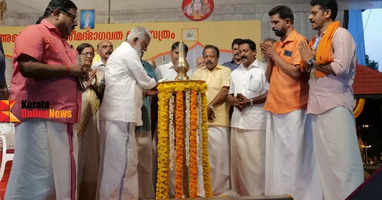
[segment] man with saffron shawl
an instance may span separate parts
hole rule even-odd
[[[299,44],[299,50],[307,68],[311,71],[309,83],[309,96],[307,110],[308,116],[308,123],[311,127],[313,133],[314,149],[314,154],[317,160],[321,184],[323,192],[324,198],[329,200],[336,199],[345,199],[357,186],[363,182],[363,166],[357,141],[355,121],[352,111],[354,106],[354,100],[352,86],[354,78],[356,63],[355,43],[350,33],[345,29],[341,27],[339,22],[335,20],[337,13],[337,4],[336,0],[312,0],[309,18],[313,29],[317,31],[317,37],[311,42],[312,50],[305,41]]]

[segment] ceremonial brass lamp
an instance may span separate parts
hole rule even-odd
[[[176,67],[175,65],[175,71],[177,72],[177,76],[176,76],[175,80],[180,80],[184,81],[185,80],[189,80],[189,78],[187,75],[187,73],[189,69],[189,65],[185,57],[185,49],[183,41],[182,40],[179,44],[178,48],[179,52],[178,63]]]

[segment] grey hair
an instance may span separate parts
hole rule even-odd
[[[127,38],[128,43],[129,42],[133,42],[135,38],[138,38],[144,40],[145,38],[146,37],[150,39],[151,39],[151,35],[149,31],[146,28],[142,27],[138,27],[140,26],[133,28],[130,32]]]

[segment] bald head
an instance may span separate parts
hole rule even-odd
[[[106,63],[107,60],[113,51],[113,44],[109,41],[105,40],[100,42],[97,44],[97,52],[100,56],[103,63]]]

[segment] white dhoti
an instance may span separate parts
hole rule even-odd
[[[9,200],[18,199],[43,200],[50,199],[71,200],[75,200],[76,186],[76,175],[73,139],[73,128],[71,124],[62,123],[53,121],[38,119],[33,119],[22,122],[15,129],[16,138],[15,147],[15,154],[10,177],[6,191],[5,198]]]
[[[135,133],[129,133],[128,150],[128,154],[127,171],[125,179],[126,180],[125,182],[126,194],[123,199],[125,199],[138,200],[139,196],[139,189],[138,168],[138,160],[137,147],[135,131],[133,132]]]
[[[288,194],[292,195],[294,199],[299,200],[322,200],[322,194],[319,181],[318,172],[313,155],[313,144],[311,132],[306,125],[306,115],[304,110],[298,110],[285,114],[278,114],[268,113],[266,135],[266,168],[265,195],[277,195]]]
[[[314,141],[314,151],[318,164],[319,174],[324,195],[325,200],[333,200],[344,199],[349,195],[363,182],[364,178],[362,161],[356,135],[356,127],[353,114],[347,109],[343,107],[338,107],[318,115],[311,115],[311,119]]]
[[[251,196],[264,195],[265,167],[265,130],[249,130],[245,129],[231,128],[231,170],[232,190],[236,193],[241,196]]]
[[[215,196],[228,193],[229,192],[230,178],[230,168],[229,157],[230,153],[229,142],[229,129],[225,127],[213,126],[209,126],[208,131],[209,156],[210,164],[210,173],[212,189],[213,193]]]
[[[100,182],[98,198],[101,200],[118,199],[128,199],[128,185],[126,184],[128,176],[127,172],[129,149],[128,145],[129,137],[133,137],[135,132],[135,123],[130,123],[115,121],[102,120],[100,123],[101,132],[104,133],[105,140],[104,143],[102,159],[103,160],[101,172],[100,177]]]

